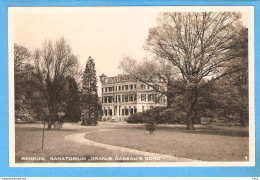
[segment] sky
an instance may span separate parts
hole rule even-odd
[[[90,55],[95,61],[96,65],[97,77],[103,73],[108,76],[114,76],[123,72],[117,67],[124,56],[130,56],[136,59],[141,59],[148,55],[148,53],[144,51],[143,46],[148,34],[149,28],[156,26],[156,18],[159,12],[165,11],[165,8],[159,7],[155,7],[151,8],[147,7],[84,7],[68,8],[46,7],[44,8],[14,8],[13,15],[12,13],[14,42],[29,48],[32,52],[36,48],[42,48],[42,43],[46,40],[57,40],[61,37],[64,37],[70,45],[74,54],[77,55],[81,68],[84,70],[87,59]],[[242,13],[242,21],[245,26],[247,26],[247,13]],[[98,86],[101,87],[100,82],[98,82]]]

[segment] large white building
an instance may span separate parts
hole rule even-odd
[[[141,83],[134,78],[129,75],[120,75],[112,77],[108,77],[103,74],[99,77],[102,85],[102,108],[103,112],[102,121],[112,121],[110,120],[118,121],[122,121],[126,120],[129,116],[138,112],[142,112],[148,109],[150,109],[156,106],[166,106],[167,102],[166,96],[154,92],[151,87],[150,87],[145,84]]]

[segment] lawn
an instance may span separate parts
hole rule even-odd
[[[95,147],[64,140],[64,136],[71,134],[92,131],[96,130],[100,126],[90,127],[85,127],[80,125],[70,128],[71,127],[58,130],[45,130],[44,150],[41,149],[42,135],[42,124],[15,124],[15,155],[16,163],[30,163],[49,162],[53,163],[62,162],[69,162],[73,163],[78,162],[88,162],[89,158],[91,162],[102,162],[96,159],[91,161],[91,157],[111,157],[120,156],[118,157],[132,156],[132,154],[115,151],[111,151],[106,149]],[[60,160],[51,161],[49,157],[79,157],[79,160],[68,161]],[[21,157],[43,157],[46,159],[42,160],[31,161],[29,160],[22,160]],[[113,162],[109,160],[105,162]]]
[[[143,126],[130,126],[112,131],[102,132],[97,132],[85,135],[85,138],[98,142],[113,145],[126,147],[149,152],[153,152],[181,157],[207,161],[246,161],[246,157],[249,158],[249,147],[248,128],[234,127],[220,127],[216,129],[208,129],[202,128],[191,131],[185,130],[184,128],[168,127],[162,127],[150,135],[148,131],[145,130]]]
[[[135,157],[136,155],[125,152],[106,149],[100,147],[96,147],[65,140],[64,137],[71,134],[87,132],[94,132],[85,135],[86,138],[94,141],[112,145],[121,146],[149,152],[159,153],[181,157],[207,161],[245,161],[249,151],[248,146],[249,141],[248,134],[248,128],[234,127],[223,127],[211,130],[203,128],[198,128],[194,131],[186,131],[183,126],[178,127],[176,126],[161,126],[151,135],[145,130],[144,125],[115,124],[111,123],[105,124],[100,123],[98,126],[91,126],[69,125],[59,130],[46,130],[45,133],[44,150],[41,149],[42,133],[42,124],[15,124],[15,155],[17,163],[31,162],[35,163],[42,162],[49,162],[53,163],[60,162],[89,162],[90,157],[113,157],[117,156],[124,157]],[[50,157],[85,157],[85,160],[67,161],[62,160],[52,161],[51,162]],[[21,157],[44,157],[45,159],[41,161],[35,161],[21,160]],[[115,129],[111,131],[95,132],[98,129]],[[105,161],[95,160],[93,162],[103,162]],[[113,160],[105,162],[119,162],[114,160]]]

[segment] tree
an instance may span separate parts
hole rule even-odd
[[[80,102],[80,98],[78,90],[78,87],[74,77],[70,77],[69,80],[68,88],[67,93],[67,98],[65,114],[65,118],[70,122],[79,122],[81,117]]]
[[[238,121],[244,126],[248,124],[249,117],[249,111],[248,76],[248,31],[246,28],[242,28],[237,37],[233,39],[232,48],[230,52],[236,56],[235,60],[227,64],[230,72],[236,69],[241,69],[233,74],[228,74],[228,75],[218,80],[211,84],[211,89],[212,93],[209,95],[210,101],[208,104],[215,104],[213,110],[218,109],[223,114],[219,114],[228,120]]]
[[[180,90],[186,95],[182,96],[185,107],[187,129],[194,129],[193,121],[195,114],[195,110],[198,100],[198,94],[200,89],[204,87],[209,83],[229,74],[239,71],[239,69],[229,69],[226,64],[235,59],[235,55],[230,52],[232,44],[232,40],[236,37],[241,26],[239,21],[240,13],[228,12],[198,12],[181,13],[162,13],[158,19],[158,26],[150,29],[147,40],[144,48],[152,53],[156,62],[148,61],[150,64],[154,64],[150,70],[144,70],[145,74],[139,71],[140,69],[134,60],[128,57],[123,62],[121,66],[126,72],[135,75],[138,80],[148,83],[155,90],[167,95],[167,88],[171,88]],[[164,90],[158,90],[152,86],[156,83],[166,84]],[[177,79],[178,85],[175,84]]]
[[[26,85],[26,81],[28,80],[28,76],[27,74],[29,70],[28,66],[27,65],[31,56],[31,54],[29,50],[23,46],[16,44],[14,46],[14,69],[15,87],[15,105],[17,110],[23,108],[21,107],[23,103],[23,102],[25,99],[24,97],[26,92],[25,91],[24,85]]]
[[[32,77],[33,69],[32,65],[30,63],[31,53],[26,47],[16,44],[14,46],[14,79],[15,85],[14,83],[15,89],[15,114],[16,118],[30,120],[28,119],[32,119],[32,115],[33,113],[31,109],[30,96],[33,91],[33,88],[29,85],[31,85],[29,82]]]
[[[85,124],[89,125],[93,122],[88,122],[94,120],[95,122],[94,121],[95,125],[97,123],[99,106],[98,102],[97,85],[97,79],[96,75],[95,64],[94,60],[90,57],[89,57],[86,63],[86,65],[85,70],[83,74],[82,87],[81,103],[82,105],[83,114],[82,119],[83,117],[82,123]]]
[[[64,38],[60,38],[59,40],[54,43],[51,41],[44,43],[42,49],[37,49],[34,54],[34,63],[36,74],[36,80],[35,84],[44,99],[46,105],[47,111],[48,129],[51,129],[52,124],[59,119],[59,115],[60,109],[62,105],[62,98],[63,94],[62,91],[64,90],[66,83],[66,78],[69,76],[74,76],[77,74],[78,66],[78,62],[77,57],[73,54],[69,45]]]

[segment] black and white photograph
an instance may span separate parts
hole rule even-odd
[[[254,74],[254,6],[191,6],[111,7],[8,7],[9,111],[9,162],[12,167],[115,167],[132,166],[136,167],[165,166],[254,166],[255,162]]]

